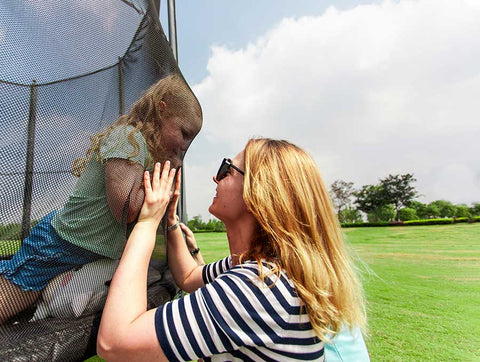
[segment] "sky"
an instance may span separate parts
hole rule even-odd
[[[337,179],[353,182],[355,187],[375,183],[391,174],[414,173],[420,201],[426,203],[439,199],[460,203],[480,202],[480,131],[478,95],[480,91],[480,1],[476,0],[300,0],[183,0],[176,2],[178,55],[180,69],[202,105],[204,117],[203,128],[191,145],[185,158],[184,172],[186,185],[187,214],[191,218],[199,214],[205,221],[213,217],[207,212],[216,190],[212,179],[223,157],[234,157],[251,137],[261,136],[288,140],[305,149],[317,162],[327,188]],[[87,71],[116,62],[119,51],[127,47],[140,19],[133,9],[126,6],[115,12],[105,12],[102,5],[122,0],[93,1],[25,0],[18,3],[0,3],[0,44],[11,42],[25,45],[39,57],[57,56],[64,67],[53,61],[40,65],[35,57],[15,56],[16,62],[0,46],[0,79],[12,73],[23,76],[9,80],[29,83],[33,77],[42,82],[42,74],[59,78]],[[45,33],[33,31],[20,15],[25,11],[46,14],[59,11],[45,27]],[[76,19],[86,19],[91,26],[102,27],[101,38],[91,39],[75,25]],[[166,0],[161,2],[160,18],[168,37],[167,4]],[[61,28],[56,39],[48,35],[52,27]],[[77,52],[86,56],[88,61],[75,61]],[[62,52],[48,53],[49,48],[63,48]],[[14,141],[3,137],[0,144]],[[5,32],[7,23],[15,31]],[[125,22],[125,16],[132,17],[132,22]]]
[[[480,101],[480,2],[476,0],[320,1],[300,1],[248,0],[240,2],[212,0],[208,1],[178,1],[176,9],[179,66],[202,106],[204,115],[203,128],[188,150],[185,160],[187,214],[191,218],[199,214],[204,221],[213,217],[207,212],[216,190],[212,179],[223,157],[232,157],[242,150],[248,138],[259,136],[286,139],[305,149],[317,162],[327,187],[337,179],[353,182],[355,187],[376,183],[390,174],[413,173],[418,182],[414,184],[421,195],[418,200],[425,203],[440,199],[458,203],[480,202]],[[160,18],[165,22],[166,4],[164,0]]]

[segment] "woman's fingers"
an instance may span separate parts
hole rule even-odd
[[[187,236],[188,236],[192,235],[193,237],[193,233],[189,227],[188,229],[188,226],[181,222],[180,224],[179,222],[180,229],[181,227],[182,231],[184,231]]]
[[[183,223],[180,223],[179,225],[182,231],[185,233],[187,246],[191,249],[193,249],[197,248],[197,245],[196,240],[194,234],[188,226]]]

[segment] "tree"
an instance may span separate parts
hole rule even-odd
[[[418,218],[421,219],[427,219],[429,216],[429,212],[426,204],[422,203],[418,201],[412,201],[410,204],[410,208],[414,209],[416,212]]]
[[[353,182],[348,182],[341,180],[337,180],[332,183],[330,190],[330,194],[333,202],[336,208],[337,215],[340,217],[341,211],[346,207],[350,206],[352,197],[355,191],[353,187]]]
[[[438,200],[431,202],[428,207],[432,206],[436,207],[438,210],[438,214],[437,216],[442,218],[449,217],[454,217],[456,212],[455,207],[451,202],[443,200]]]
[[[403,208],[399,210],[397,214],[399,219],[403,221],[414,220],[418,219],[416,209],[412,208]]]
[[[472,204],[472,207],[469,208],[469,210],[472,216],[480,216],[480,203],[477,202]]]
[[[393,205],[387,204],[389,205],[384,205],[377,208],[368,214],[367,213],[367,218],[369,222],[386,221],[392,221],[395,216],[395,208]]]
[[[205,229],[211,231],[225,231],[225,228],[224,223],[217,219],[210,219],[206,224]]]
[[[188,220],[187,225],[192,231],[204,230],[206,228],[206,224],[201,220],[201,216],[199,215],[196,216],[192,219]]]
[[[380,180],[380,184],[383,189],[383,199],[385,200],[385,204],[391,204],[394,206],[396,215],[395,217],[398,221],[398,212],[400,208],[404,207],[408,207],[413,200],[413,199],[419,195],[412,184],[416,180],[412,174],[407,173],[403,175],[390,175],[385,178]]]
[[[470,217],[471,215],[470,211],[468,206],[464,204],[457,204],[459,205],[455,205],[455,217],[459,218],[460,217]]]
[[[379,185],[364,185],[357,191],[354,194],[356,198],[354,203],[357,205],[357,209],[367,214],[371,213],[375,210],[387,204],[384,199],[383,187]]]
[[[395,210],[394,206],[390,204],[389,204],[378,207],[371,212],[367,214],[367,218],[369,222],[388,221],[394,219],[396,213]]]
[[[342,223],[352,223],[361,222],[362,220],[362,216],[359,210],[356,209],[352,207],[348,207],[344,209],[339,212],[338,216],[339,220]]]
[[[367,217],[370,222],[383,221],[389,221],[395,217],[395,207],[389,203],[385,198],[385,193],[382,185],[364,185],[361,189],[355,192],[356,199],[355,202],[359,210],[367,214]]]
[[[427,217],[425,218],[439,218],[440,216],[440,212],[439,207],[435,204],[429,203],[431,204],[428,204],[426,209]]]

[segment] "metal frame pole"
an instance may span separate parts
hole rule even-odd
[[[123,57],[119,57],[118,68],[118,94],[119,116],[122,116],[125,112],[125,104],[124,97],[125,99],[124,80],[123,72],[124,62]]]
[[[169,42],[173,52],[174,57],[178,65],[178,51],[177,40],[176,17],[176,13],[175,0],[168,0],[168,10]],[[187,219],[186,208],[185,183],[185,170],[182,166],[182,170],[181,191],[180,198],[177,209],[177,212],[181,221],[186,223]]]
[[[30,90],[30,96],[29,115],[27,139],[27,149],[25,169],[25,176],[24,187],[23,204],[22,225],[21,240],[25,239],[30,234],[31,212],[33,181],[34,157],[35,130],[36,120],[37,96],[37,89],[36,80],[33,80]]]
[[[168,0],[168,6],[169,38],[170,46],[171,46],[175,59],[178,65],[178,52],[177,41],[176,18],[176,13],[175,0]]]

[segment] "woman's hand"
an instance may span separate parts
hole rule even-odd
[[[203,257],[198,248],[196,240],[194,234],[188,226],[183,223],[180,223],[179,225],[181,229],[184,233],[186,238],[186,244],[189,251],[197,263],[199,265],[205,265],[205,262]],[[195,250],[199,250],[198,251],[194,254],[191,252]]]
[[[150,181],[150,176],[148,171],[145,170],[144,177],[145,200],[138,218],[138,223],[151,223],[157,228],[163,216],[164,215],[172,194],[171,190],[175,173],[175,169],[170,169],[170,162],[166,161],[162,171],[160,163],[156,163],[154,169],[152,181]]]
[[[168,207],[167,224],[169,226],[173,225],[178,221],[176,215],[177,211],[177,207],[180,194],[181,182],[181,168],[180,168],[177,173],[175,188],[169,208]]]
[[[189,250],[190,251],[194,250],[195,249],[198,247],[193,233],[189,227],[183,223],[180,223],[179,225],[182,230],[185,234],[186,238],[186,243]]]

